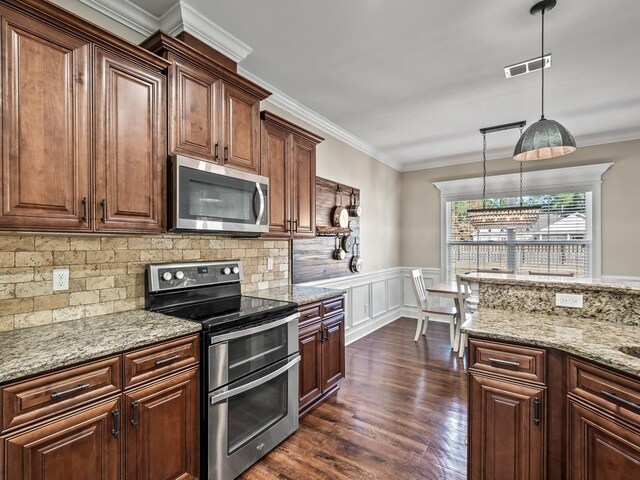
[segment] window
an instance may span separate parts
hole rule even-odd
[[[536,223],[529,227],[516,229],[509,228],[475,229],[467,220],[467,209],[482,207],[482,200],[457,200],[447,202],[447,274],[452,281],[459,274],[476,271],[498,271],[522,274],[546,274],[585,277],[591,276],[590,262],[592,243],[591,211],[592,195],[590,191],[572,192],[543,195],[525,196],[523,205],[541,205],[541,213]],[[487,208],[520,204],[518,197],[488,199],[486,203]]]

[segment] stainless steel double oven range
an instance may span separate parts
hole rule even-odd
[[[201,337],[202,407],[201,417],[202,479],[225,480],[233,479],[266,454],[298,428],[298,317],[296,304],[241,295],[240,284],[243,268],[238,260],[230,261],[148,265],[146,271],[146,309],[201,323],[203,330]]]

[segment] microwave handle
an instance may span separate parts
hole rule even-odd
[[[256,225],[260,225],[264,214],[265,206],[265,200],[261,185],[259,185],[261,184],[256,182],[256,188],[260,201],[260,205],[259,210],[256,221]]]
[[[290,369],[295,365],[300,362],[301,357],[298,355],[283,366],[272,372],[258,379],[227,391],[216,394],[211,394],[209,397],[209,403],[212,405],[219,403],[229,398],[257,387],[269,381]]]

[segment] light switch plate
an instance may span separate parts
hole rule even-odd
[[[557,293],[556,296],[556,306],[570,308],[583,308],[583,295],[577,294],[561,294]]]
[[[69,268],[63,268],[59,269],[53,269],[53,291],[64,291],[69,289]]]

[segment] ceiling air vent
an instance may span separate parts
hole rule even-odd
[[[541,69],[544,64],[544,68],[551,68],[551,54],[548,54],[543,57],[539,57],[505,67],[504,69],[505,75],[507,79],[536,71]]]

